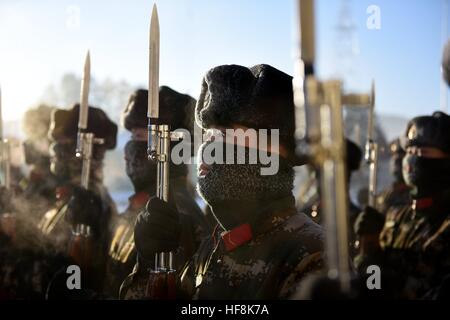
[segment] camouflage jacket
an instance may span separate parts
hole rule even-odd
[[[322,259],[323,235],[322,228],[313,222],[305,215],[296,211],[294,198],[290,197],[276,201],[269,206],[255,223],[242,225],[227,232],[214,231],[211,236],[204,240],[194,256],[179,273],[179,289],[178,298],[209,299],[279,299],[288,298],[294,293],[302,279],[310,272],[317,271],[322,268]],[[132,295],[135,299],[145,297],[145,278],[143,283],[136,282]]]
[[[383,264],[391,271],[400,271],[404,287],[404,295],[409,298],[417,298],[432,287],[439,285],[443,277],[450,272],[450,203],[447,192],[437,197],[412,200],[410,205],[402,207],[392,207],[386,214],[386,219],[384,227],[380,235],[380,245],[383,251]]]

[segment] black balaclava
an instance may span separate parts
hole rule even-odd
[[[144,191],[149,192],[150,196],[156,194],[156,179],[157,165],[155,161],[148,160],[147,151],[148,146],[146,141],[132,140],[127,142],[124,148],[126,167],[126,172],[134,187],[136,193]],[[170,162],[170,180],[182,176],[186,176],[187,172],[187,168],[184,164],[176,165]],[[173,146],[172,142],[171,146]]]
[[[23,142],[24,155],[26,164],[30,165],[34,165],[38,167],[47,169],[50,165],[50,156],[47,154],[42,152],[36,147],[36,143],[33,141],[28,139]],[[47,146],[47,151],[48,149],[48,144]]]
[[[156,185],[156,172],[157,168],[156,163],[147,159],[147,142],[143,141],[129,140],[124,148],[126,167],[126,172],[134,187],[136,193],[144,191],[149,191],[154,194]]]
[[[413,198],[435,196],[437,196],[450,189],[450,158],[430,158],[407,153],[403,160],[403,176],[406,184],[411,187],[411,194]],[[437,149],[446,154],[450,154],[450,140],[448,132],[450,125],[450,116],[442,112],[435,112],[430,116],[421,116],[414,118],[408,123],[405,135],[402,141],[402,146],[405,151],[410,147],[423,148],[432,148]]]
[[[51,161],[50,170],[56,177],[59,184],[69,184],[81,178],[82,163],[82,159],[76,157],[75,154],[76,146],[75,142],[64,143],[54,142],[50,148],[50,157]],[[93,155],[91,162],[91,181],[102,180],[98,170],[102,168],[104,155],[106,150],[102,147],[94,146]]]
[[[215,216],[219,223],[226,229],[230,229],[244,222],[246,217],[241,216],[256,214],[269,203],[275,200],[292,195],[294,172],[292,167],[281,157],[279,157],[279,169],[277,173],[273,175],[261,175],[261,168],[268,167],[258,162],[257,164],[239,164],[219,164],[215,163],[210,165],[210,169],[204,177],[199,177],[197,185],[197,190],[204,200],[210,205]],[[211,143],[224,143],[222,142],[206,142],[199,148],[199,157],[203,152],[204,148]],[[250,148],[245,148],[245,157],[248,159]],[[226,144],[224,144],[223,150],[226,150]]]
[[[427,158],[407,153],[403,159],[403,176],[406,184],[412,188],[411,191],[412,196],[416,198],[430,196],[443,191],[450,189],[450,159],[447,158],[443,159]]]

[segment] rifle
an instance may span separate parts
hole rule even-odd
[[[149,46],[149,79],[148,102],[148,160],[157,162],[157,169],[156,196],[164,201],[168,202],[169,198],[169,175],[170,153],[170,142],[179,140],[181,137],[180,133],[172,132],[169,125],[162,122],[159,117],[159,65],[160,43],[160,36],[159,21],[156,4],[153,5],[150,25]],[[155,267],[150,273],[146,293],[150,299],[175,299],[176,272],[173,266],[173,252],[161,252],[155,254]]]
[[[374,119],[375,97],[375,85],[373,81],[371,91],[371,97],[369,107],[367,140],[365,148],[365,159],[369,167],[369,179],[368,202],[369,205],[375,208],[376,204],[377,181],[378,161],[378,143],[375,142],[373,137],[374,133]]]
[[[297,47],[297,53],[295,63],[295,76],[293,80],[296,125],[297,151],[307,154],[311,161],[319,171],[321,200],[323,210],[326,233],[325,244],[326,259],[329,278],[339,280],[342,292],[349,292],[350,286],[349,248],[348,235],[348,203],[346,171],[346,148],[343,130],[343,118],[342,113],[344,105],[356,105],[369,102],[369,95],[344,94],[342,90],[342,82],[338,80],[319,81],[314,75],[314,59],[315,53],[314,36],[314,0],[298,0]]]
[[[76,153],[76,157],[82,159],[81,186],[88,191],[89,188],[92,154],[94,144],[103,144],[104,140],[100,138],[96,138],[95,135],[87,130],[88,118],[88,101],[90,82],[90,54],[88,50],[85,60],[82,82],[81,83],[80,102]],[[76,224],[72,231],[72,236],[69,245],[69,254],[85,272],[90,264],[90,259],[92,255],[93,247],[92,231],[90,226],[82,224]]]

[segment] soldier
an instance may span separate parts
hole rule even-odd
[[[450,265],[449,257],[450,213],[450,141],[447,132],[450,127],[450,118],[446,113],[436,112],[429,116],[422,116],[412,119],[408,124],[402,145],[406,152],[403,161],[403,174],[406,184],[410,187],[411,201],[408,206],[388,208],[382,229],[372,230],[372,234],[379,231],[379,244],[373,244],[371,258],[376,255],[380,256],[378,263],[386,277],[391,278],[389,282],[393,287],[392,292],[395,297],[418,298],[431,288],[438,286],[448,272]],[[364,211],[359,219],[369,223],[382,214],[369,207]]]
[[[79,219],[87,219],[92,221],[84,221],[86,225],[96,224],[93,229],[102,238],[106,237],[107,231],[106,226],[112,214],[116,212],[115,206],[106,188],[103,184],[103,161],[106,151],[115,148],[117,132],[117,127],[100,108],[89,107],[88,124],[87,130],[94,133],[96,137],[104,139],[104,143],[100,145],[94,144],[93,157],[91,167],[91,183],[89,187],[92,192],[86,192],[81,189],[80,184],[82,162],[75,155],[77,139],[77,128],[79,109],[79,105],[75,104],[70,110],[59,109],[54,111],[52,115],[52,122],[49,135],[52,140],[52,144],[50,148],[51,160],[51,170],[56,176],[58,183],[56,194],[56,202],[53,208],[46,213],[39,223],[39,228],[43,234],[53,239],[53,243],[64,251],[67,247],[68,238],[71,234],[69,222],[73,224],[80,223]],[[103,221],[94,221],[95,214],[83,214],[75,209],[79,204],[82,209],[93,201],[82,201],[95,195],[103,202],[101,218]],[[72,207],[74,210],[69,210],[69,214],[66,218],[67,209]]]
[[[212,164],[199,163],[197,190],[211,208],[217,223],[216,230],[205,240],[189,263],[179,273],[180,297],[210,299],[263,299],[288,298],[305,275],[322,267],[323,230],[305,215],[297,212],[292,192],[294,175],[293,166],[304,164],[295,154],[292,77],[268,65],[259,65],[249,68],[236,65],[225,65],[210,69],[203,80],[202,91],[196,107],[196,121],[202,128],[214,134],[200,148],[199,155],[202,159],[208,150],[228,146],[244,152],[246,158],[256,150],[253,146],[225,141],[218,139],[221,134],[227,135],[226,129],[243,129],[245,134],[252,129],[278,129],[280,144],[277,150],[275,134],[271,135],[271,143],[263,151],[268,152],[279,160],[279,167],[275,174],[261,175],[261,169],[265,167],[260,158],[254,163],[230,164],[219,161]],[[175,250],[179,246],[177,232],[179,227],[177,210],[155,197],[149,201],[146,212],[139,215],[135,228],[136,249],[141,257],[152,257],[155,252]]]
[[[386,212],[387,209],[394,206],[402,206],[407,205],[410,201],[409,189],[405,182],[403,178],[402,169],[402,162],[405,152],[402,148],[400,143],[400,139],[397,138],[390,143],[389,148],[391,156],[390,163],[390,170],[394,180],[391,185],[377,196],[377,209],[381,212]]]
[[[16,232],[18,228],[22,228],[26,229],[31,226],[35,226],[43,213],[45,213],[52,201],[56,185],[55,177],[50,171],[49,143],[48,132],[52,108],[45,105],[41,105],[36,108],[29,109],[25,114],[22,123],[26,138],[23,144],[24,155],[26,164],[30,166],[30,171],[28,177],[23,177],[10,195],[6,191],[2,189],[1,193],[5,193],[5,206],[10,208],[14,211],[15,237],[18,236]],[[21,229],[21,234],[28,232]],[[6,205],[6,201],[11,203]]]
[[[109,255],[105,295],[118,298],[121,283],[133,271],[133,267],[136,261],[136,254],[134,244],[134,226],[138,213],[145,210],[145,206],[150,198],[156,195],[156,176],[157,170],[156,163],[147,159],[147,138],[148,134],[147,127],[148,91],[140,89],[132,94],[122,116],[122,124],[131,134],[131,139],[126,143],[125,150],[126,172],[134,187],[135,194],[129,198],[129,204],[125,212],[115,218],[112,225],[113,233],[112,239],[109,249]],[[180,218],[182,226],[182,233],[181,237],[183,246],[176,256],[176,264],[180,269],[189,257],[194,254],[203,236],[207,235],[206,227],[203,214],[189,193],[187,187],[189,183],[187,179],[188,167],[184,164],[176,165],[172,163],[170,169],[170,183],[172,199],[174,205],[180,213]],[[187,95],[179,93],[166,86],[161,86],[159,94],[161,112],[160,116],[166,120],[173,130],[182,128],[193,134],[195,100]],[[140,270],[135,270],[145,272],[144,261],[141,262]],[[122,294],[126,292],[126,283]],[[133,274],[127,282],[132,281]]]
[[[101,277],[99,272],[104,272],[104,262],[100,253],[106,252],[109,237],[108,226],[111,215],[115,213],[115,207],[106,189],[102,183],[103,174],[102,169],[104,156],[107,150],[115,147],[116,141],[117,127],[106,115],[102,110],[90,106],[89,113],[88,130],[94,132],[97,138],[104,138],[104,144],[94,146],[91,173],[91,185],[89,191],[79,188],[81,172],[81,161],[75,157],[79,104],[68,110],[58,109],[53,111],[49,135],[52,141],[50,149],[51,161],[51,170],[57,180],[56,199],[49,210],[43,215],[36,228],[30,230],[25,236],[29,237],[32,241],[32,246],[26,246],[7,263],[7,269],[2,273],[8,276],[8,284],[13,284],[12,290],[15,298],[42,299],[48,294],[50,298],[57,297],[61,298],[61,287],[66,289],[66,265],[77,263],[68,251],[74,225],[83,224],[91,227],[93,243],[91,259],[92,263],[90,277],[83,277],[83,285],[87,284],[97,290],[101,288]],[[47,287],[51,283],[51,287],[47,294]]]
[[[32,236],[36,233],[35,226],[41,217],[49,207],[53,199],[56,186],[55,176],[50,172],[49,141],[48,136],[51,114],[53,108],[45,105],[41,105],[37,107],[30,109],[25,113],[22,123],[22,127],[26,137],[23,146],[26,164],[31,167],[27,178],[22,178],[12,193],[7,193],[3,194],[2,209],[10,212],[13,219],[9,229],[10,238],[3,240],[1,256],[2,270],[11,270],[11,263],[21,256],[27,253],[26,247],[31,248],[36,244]],[[0,287],[9,287],[10,280],[6,277],[0,277]]]
[[[56,175],[59,184],[57,189],[56,202],[53,208],[46,213],[38,226],[45,238],[53,243],[54,251],[67,255],[79,265],[81,259],[78,255],[77,248],[78,244],[74,237],[78,235],[73,231],[76,225],[90,226],[91,233],[87,242],[83,245],[88,246],[88,256],[89,265],[85,266],[84,275],[84,287],[88,286],[95,291],[101,292],[106,264],[105,253],[109,245],[110,233],[108,226],[112,217],[117,213],[115,205],[112,200],[107,189],[103,184],[103,161],[106,151],[116,147],[117,127],[100,108],[89,107],[87,132],[92,132],[96,138],[103,139],[103,144],[94,144],[93,148],[90,172],[90,182],[88,191],[80,187],[81,181],[82,161],[75,157],[79,114],[79,103],[68,110],[59,109],[52,114],[52,123],[49,134],[53,142],[51,146],[51,170]],[[60,271],[61,279],[57,274],[51,285],[49,298],[55,297],[60,298],[61,289],[66,289],[64,276],[66,272],[64,268]]]
[[[22,121],[23,131],[25,132],[26,138],[23,144],[24,156],[26,164],[30,166],[30,171],[27,178],[22,179],[19,184],[22,191],[19,200],[21,204],[17,204],[15,208],[22,209],[21,206],[28,205],[28,208],[19,211],[25,211],[28,217],[31,213],[37,215],[31,217],[34,221],[28,220],[29,224],[36,225],[44,213],[48,210],[50,205],[53,204],[55,191],[57,183],[55,175],[50,170],[50,158],[49,151],[50,141],[48,134],[51,118],[51,113],[55,108],[45,105],[40,105],[36,108],[29,109],[25,114]]]

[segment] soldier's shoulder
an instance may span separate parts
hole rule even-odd
[[[287,218],[279,227],[280,230],[287,238],[292,240],[293,244],[302,246],[309,252],[321,251],[323,247],[324,238],[324,234],[323,227],[313,221],[305,214],[301,212],[297,212]]]

